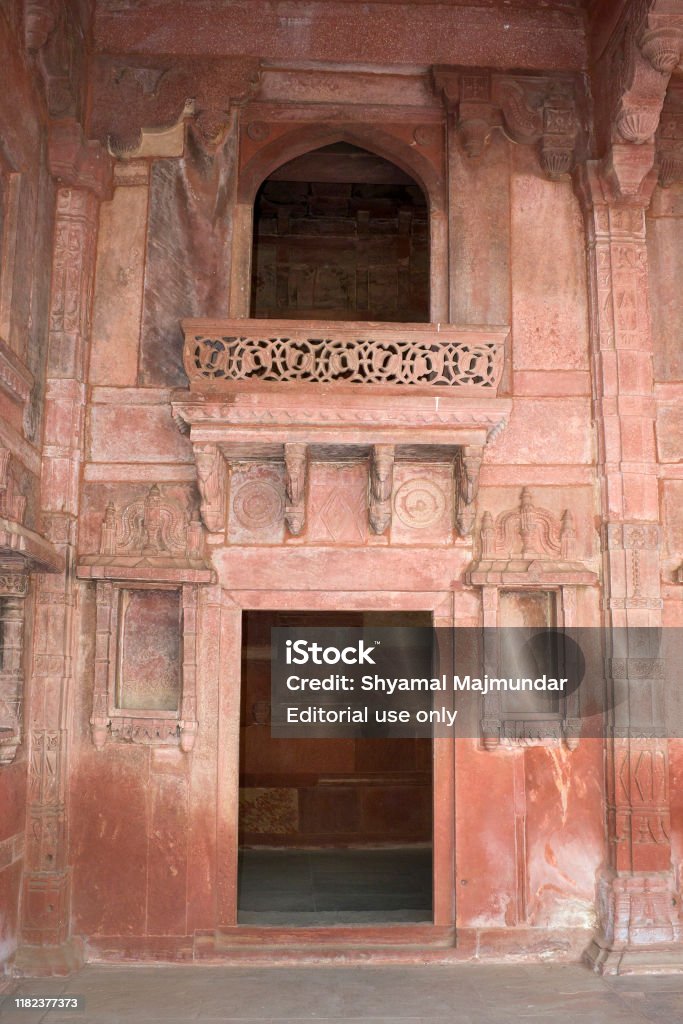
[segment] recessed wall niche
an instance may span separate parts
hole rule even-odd
[[[118,622],[118,659],[115,695],[117,708],[125,711],[142,709],[176,712],[179,708],[182,678],[181,647],[182,612],[180,591],[176,589],[166,590],[121,588],[118,592],[117,612]]]

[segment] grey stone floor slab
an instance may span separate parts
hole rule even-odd
[[[419,920],[431,919],[431,850],[421,846],[347,850],[245,849],[240,852],[238,890],[239,921],[246,922],[249,913],[249,923],[273,923],[272,913],[277,914],[277,922],[301,926],[311,923],[306,915],[316,911],[325,913],[372,912],[374,923],[398,920],[397,914],[403,910],[405,922],[415,921],[415,911],[422,911]],[[254,914],[264,914],[261,920]],[[283,916],[290,913],[290,921]]]
[[[683,976],[600,978],[581,966],[487,965],[418,967],[356,967],[228,968],[208,966],[88,966],[65,982],[23,981],[18,994],[82,995],[87,1003],[84,1012],[11,1011],[0,1003],[0,1024],[178,1024],[195,1021],[213,1024],[449,1024],[509,1024],[519,1021],[537,1024],[675,1024],[683,1023]]]

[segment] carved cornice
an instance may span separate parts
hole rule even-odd
[[[25,572],[35,571],[46,572],[61,571],[64,561],[49,541],[23,524],[26,507],[26,497],[19,492],[15,480],[10,471],[12,456],[8,449],[0,447],[0,560],[10,559],[13,564],[21,565]]]
[[[113,160],[99,142],[85,140],[82,128],[73,118],[50,123],[48,153],[50,171],[60,184],[68,187],[87,190],[91,192],[101,199],[110,197],[112,189],[113,171]]]
[[[433,78],[436,90],[442,93],[447,107],[452,112],[462,146],[469,157],[479,157],[494,130],[498,128],[516,143],[537,146],[542,170],[553,180],[571,170],[577,157],[577,148],[582,145],[578,108],[580,104],[578,83],[571,77],[554,78],[525,75],[513,76],[483,69],[478,70],[443,67],[434,67]]]

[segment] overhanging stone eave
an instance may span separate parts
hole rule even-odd
[[[30,572],[34,571],[47,573],[63,571],[64,560],[51,543],[34,531],[13,520],[0,517],[0,561],[8,561],[16,564],[20,571]]]
[[[171,403],[174,418],[181,429],[189,433],[193,442],[218,444],[275,444],[295,441],[311,444],[417,444],[454,446],[483,445],[497,436],[506,424],[512,410],[512,399],[476,394],[452,394],[460,389],[449,389],[449,394],[420,394],[406,393],[399,395],[374,392],[371,387],[355,386],[354,391],[312,385],[274,391],[266,386],[225,394],[196,394],[186,390],[173,392]]]

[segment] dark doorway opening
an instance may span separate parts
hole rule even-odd
[[[261,185],[255,201],[251,307],[251,317],[342,321],[429,322],[429,231],[427,202],[420,186],[393,163],[355,146],[341,142],[309,152],[281,166]]]
[[[241,709],[238,923],[257,925],[357,925],[432,921],[432,742],[428,739],[273,739],[270,734],[270,629],[275,626],[430,626],[429,613],[383,613],[244,612],[243,629]]]

